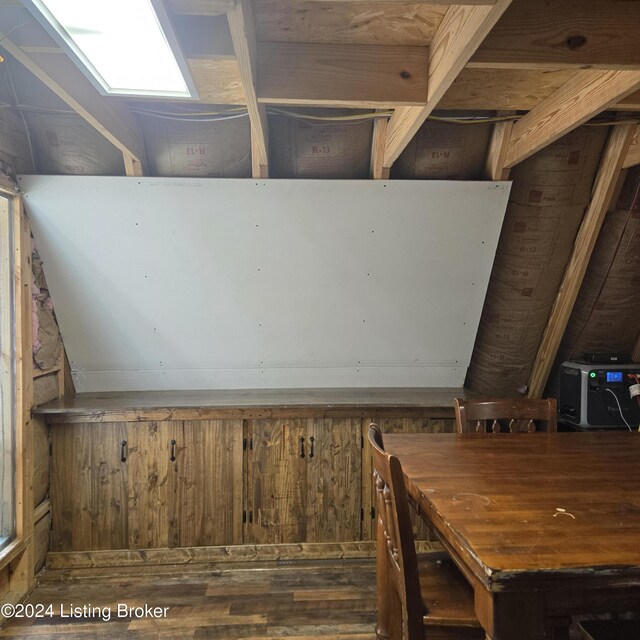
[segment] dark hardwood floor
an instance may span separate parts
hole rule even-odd
[[[135,567],[121,568],[48,571],[41,574],[38,586],[27,602],[41,612],[43,617],[8,620],[0,630],[0,637],[19,638],[186,638],[252,639],[265,638],[359,640],[373,640],[375,621],[375,565],[373,560],[348,560],[280,563],[246,563],[231,565],[162,566],[143,570]],[[144,607],[146,603],[151,610],[125,611],[124,607]]]

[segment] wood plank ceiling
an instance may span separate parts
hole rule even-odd
[[[602,112],[629,121],[640,104],[640,1],[630,0],[470,0],[456,5],[447,0],[405,2],[396,0],[165,0],[200,94],[198,103],[210,109],[238,109],[248,113],[251,129],[252,174],[256,179],[269,177],[269,108],[325,107],[375,112],[371,159],[371,178],[388,179],[390,168],[434,109],[463,111],[489,110],[506,120],[496,122],[486,164],[486,176],[491,179],[507,179],[510,168]],[[16,0],[0,0],[0,49],[20,63],[122,153],[127,175],[145,175],[144,138],[133,110],[152,101],[102,97]],[[621,169],[640,163],[640,134],[634,123],[615,127],[597,177],[593,196],[533,370],[529,394],[540,396]],[[157,100],[154,108],[179,107]]]

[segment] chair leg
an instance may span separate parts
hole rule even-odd
[[[390,640],[390,599],[387,563],[387,554],[384,543],[384,533],[381,519],[378,517],[376,521],[376,532],[377,536],[376,547],[376,597],[377,615],[376,636],[377,640]]]

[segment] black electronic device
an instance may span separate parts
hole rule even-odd
[[[607,353],[588,353],[584,355],[584,362],[589,363],[611,364],[615,363],[620,364],[631,364],[631,358],[630,354],[624,353],[615,354]]]
[[[564,362],[560,369],[560,385],[558,399],[559,421],[582,429],[607,428],[620,428],[637,430],[640,425],[640,406],[638,400],[640,390],[640,364],[602,364],[578,362]]]

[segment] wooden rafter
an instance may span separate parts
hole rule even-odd
[[[626,96],[640,88],[640,71],[615,71],[585,70],[577,73],[563,86],[531,111],[514,125],[509,149],[505,163],[507,167],[512,167],[580,125],[618,102]]]
[[[434,37],[430,47],[426,105],[422,107],[402,107],[396,110],[389,122],[383,164],[387,167],[391,166],[441,99],[477,48],[510,4],[511,0],[500,0],[493,5],[487,6],[452,6],[447,12]]]
[[[384,180],[389,179],[390,169],[383,167],[384,145],[388,123],[388,118],[379,118],[374,121],[371,155],[370,174],[372,179]]]
[[[575,241],[574,248],[561,284],[534,363],[528,386],[528,397],[533,398],[541,397],[572,311],[605,216],[610,206],[623,163],[628,151],[636,126],[632,124],[624,124],[614,127],[601,160],[593,191],[592,198]]]
[[[268,126],[266,108],[258,103],[257,94],[257,46],[253,14],[249,0],[238,0],[235,9],[228,14],[229,24],[234,48],[240,70],[240,74],[245,95],[251,126],[252,173],[255,178],[268,178]]]
[[[637,339],[634,347],[632,353],[632,361],[638,363],[636,362],[640,362],[640,334]]]
[[[487,156],[485,167],[485,177],[490,180],[500,181],[503,180],[508,180],[510,171],[505,165],[505,161],[513,127],[513,120],[507,120],[503,122],[497,122],[494,126]],[[495,115],[500,116],[511,116],[514,112],[500,111]]]
[[[628,168],[635,165],[640,164],[640,126],[638,126],[634,135],[633,139],[626,157],[623,163],[623,168]]]
[[[141,175],[144,158],[144,145],[137,121],[127,108],[121,104],[105,100],[66,55],[49,51],[26,53],[10,39],[5,37],[0,45],[75,111],[97,131],[122,152],[127,175]]]

